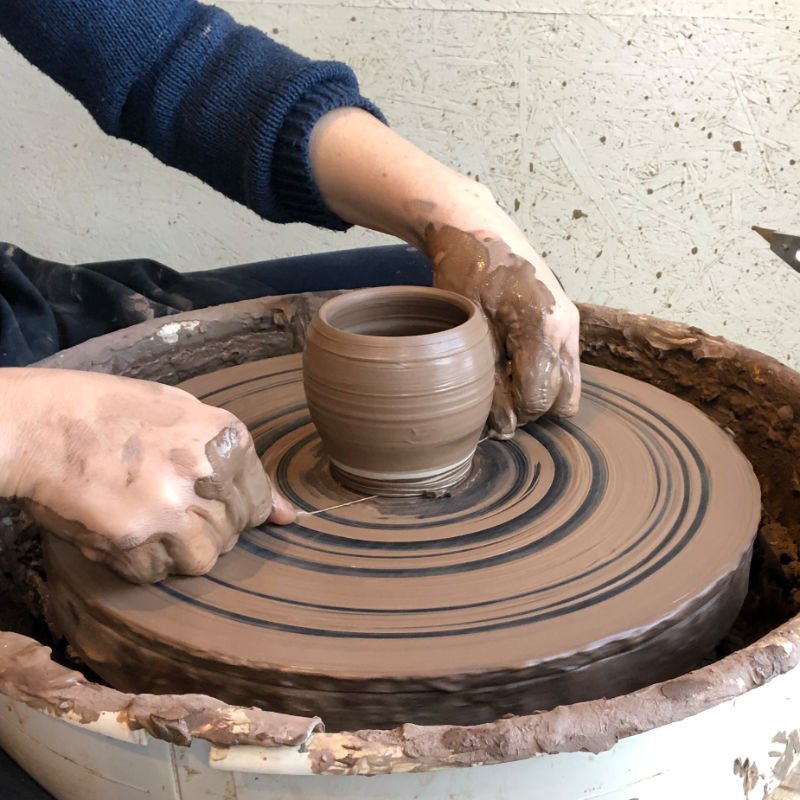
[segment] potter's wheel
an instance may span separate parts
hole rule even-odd
[[[141,691],[198,691],[240,704],[255,704],[297,714],[320,714],[331,727],[359,728],[409,722],[471,723],[601,696],[612,696],[685,671],[723,635],[744,597],[752,542],[759,517],[758,487],[750,466],[723,431],[689,405],[646,384],[605,370],[585,366],[582,409],[572,421],[547,420],[524,427],[511,442],[482,441],[469,479],[444,499],[374,499],[300,517],[289,527],[266,526],[243,533],[238,545],[204,578],[172,578],[157,586],[133,587],[55,538],[48,541],[48,576],[56,619],[85,660],[119,689]],[[360,499],[332,479],[304,403],[299,356],[285,356],[219,371],[183,384],[207,402],[229,408],[249,425],[265,466],[288,498],[307,513]]]

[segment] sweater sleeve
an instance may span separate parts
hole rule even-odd
[[[239,25],[223,10],[191,0],[1,0],[0,33],[29,60],[81,101],[106,133],[141,144],[163,162],[193,174],[221,192],[274,222],[302,221],[343,231],[348,225],[327,209],[313,179],[307,151],[311,128],[324,113],[339,106],[361,106],[383,121],[380,111],[361,95],[353,72],[341,63],[310,60],[275,42],[255,28]]]

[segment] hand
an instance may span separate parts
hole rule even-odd
[[[536,418],[550,409],[556,414],[569,415],[577,412],[580,390],[578,313],[551,271],[513,221],[500,209],[488,189],[446,167],[410,144],[365,111],[344,107],[325,114],[313,129],[309,146],[313,174],[326,205],[344,220],[395,235],[426,253],[434,263],[435,285],[462,293],[481,305],[494,331],[497,371],[496,390],[490,424],[494,437],[512,437],[516,426]]]
[[[549,410],[563,417],[577,413],[580,390],[579,347],[579,314],[540,257],[524,242],[522,249],[529,251],[527,259],[490,231],[466,232],[451,226],[428,223],[425,234],[425,250],[434,263],[434,285],[468,296],[482,307],[493,330],[496,362],[495,392],[489,423],[491,434],[498,438],[513,437],[516,426],[537,418]]]
[[[75,543],[87,558],[107,564],[128,580],[139,583],[154,582],[171,573],[202,574],[212,567],[220,554],[232,549],[241,530],[269,519],[280,524],[294,520],[294,512],[286,501],[273,493],[246,427],[229,412],[206,405],[182,390],[160,384],[95,373],[31,369],[1,370],[0,434],[9,430],[8,416],[16,414],[11,430],[14,446],[7,475],[10,486],[0,486],[4,494],[15,497],[37,522],[53,533]]]

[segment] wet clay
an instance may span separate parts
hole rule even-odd
[[[797,667],[800,662],[800,637],[795,629],[780,627],[771,634],[770,641],[753,646],[709,667],[611,699],[601,699],[559,707],[545,713],[502,719],[481,725],[467,726],[446,725],[424,726],[407,723],[392,730],[361,730],[351,733],[328,733],[315,735],[309,744],[313,772],[331,775],[364,775],[423,771],[448,767],[470,767],[532,758],[541,754],[580,752],[599,753],[610,749],[621,739],[683,719],[765,684],[774,677]]]
[[[536,419],[551,407],[559,415],[568,416],[576,412],[579,375],[576,353],[570,354],[565,346],[557,350],[546,332],[548,317],[555,313],[555,299],[551,291],[537,276],[533,265],[510,250],[507,244],[490,234],[463,231],[453,227],[428,224],[424,237],[425,250],[433,262],[435,286],[467,295],[480,306],[491,322],[496,364],[496,381],[490,428],[495,437],[504,438],[512,437],[516,425]]]
[[[198,497],[222,503],[231,530],[238,531],[257,520],[266,518],[272,507],[273,501],[270,483],[265,484],[256,452],[250,443],[250,438],[246,430],[239,426],[228,426],[207,443],[204,449],[208,461],[213,471],[211,475],[198,478],[193,486]]]
[[[719,639],[735,617],[745,593],[751,548],[759,516],[758,488],[750,466],[723,432],[690,406],[650,386],[591,366],[585,369],[583,409],[572,421],[549,419],[522,428],[513,441],[480,443],[470,477],[443,499],[378,498],[316,515],[301,514],[294,525],[246,530],[236,547],[205,578],[171,579],[154,587],[130,587],[58,540],[47,541],[51,614],[83,659],[114,686],[127,691],[195,691],[201,686],[228,701],[295,713],[320,712],[329,727],[488,721],[503,713],[526,713],[595,697],[617,695],[651,681],[679,674]],[[206,402],[221,405],[246,422],[279,489],[302,511],[316,511],[358,498],[332,478],[303,399],[299,357],[289,356],[222,371],[184,384]]]
[[[424,287],[380,287],[352,292],[329,300],[311,322],[303,358],[303,381],[309,412],[324,445],[333,472],[344,485],[367,494],[410,496],[447,490],[466,476],[491,406],[494,381],[493,359],[488,324],[476,305],[460,295]]]
[[[117,721],[127,725],[131,730],[144,729],[154,736],[176,744],[188,746],[194,738],[207,739],[222,745],[245,744],[271,746],[293,746],[303,743],[314,730],[322,730],[321,720],[277,714],[254,708],[233,708],[214,698],[202,695],[133,695],[88,682],[81,673],[67,669],[50,660],[50,649],[27,637],[8,632],[0,632],[0,692],[12,698],[23,700],[33,707],[70,720],[84,723],[97,721],[103,712],[116,714]]]

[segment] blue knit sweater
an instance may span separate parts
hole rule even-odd
[[[312,61],[289,50],[252,27],[241,26],[220,9],[190,0],[0,0],[0,33],[29,60],[66,89],[84,105],[106,133],[141,144],[163,162],[196,175],[215,188],[275,222],[305,221],[337,230],[348,226],[326,208],[312,178],[308,155],[308,141],[313,124],[328,110],[345,105],[362,107],[382,119],[376,107],[360,95],[356,78],[349,68],[337,62]]]

